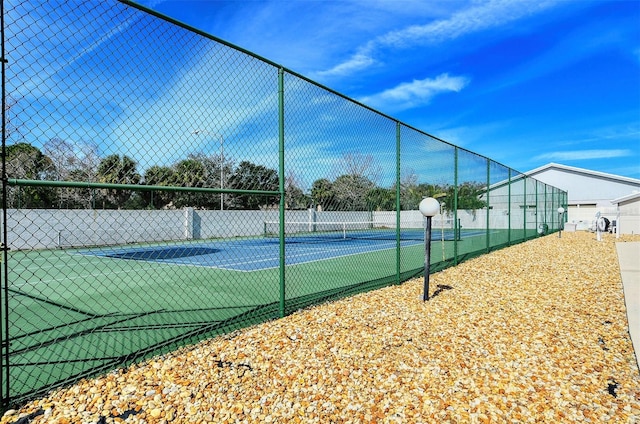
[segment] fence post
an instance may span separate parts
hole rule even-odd
[[[510,247],[511,244],[511,196],[512,198],[511,191],[511,168],[509,168],[508,171],[508,225],[508,236],[507,243]]]
[[[400,279],[401,268],[400,241],[401,231],[400,227],[401,223],[401,200],[400,196],[401,190],[400,183],[401,165],[400,161],[401,143],[401,128],[400,123],[396,120],[396,284],[401,284],[401,277]]]
[[[538,182],[537,180],[533,180],[535,181],[535,231],[537,232],[539,227],[538,220]]]
[[[284,145],[284,70],[281,66],[278,70],[278,89],[279,119],[278,127],[279,139],[279,191],[280,195],[279,208],[279,266],[280,294],[279,311],[280,317],[285,317],[285,297],[286,293],[285,267],[286,263],[285,258],[285,178]]]
[[[454,217],[454,264],[457,265],[458,263],[458,253],[459,225],[457,216],[458,204],[458,147],[455,147],[454,152],[454,197],[453,201]]]
[[[487,164],[486,177],[487,175],[486,185],[487,189],[486,190],[486,250],[488,254],[490,251],[490,197],[489,199],[490,193],[490,165],[491,161],[487,158]]]
[[[8,297],[9,293],[8,288],[7,248],[8,244],[7,231],[7,183],[6,178],[2,178],[2,242],[0,279],[2,290],[0,297],[0,403],[0,411],[4,412],[7,408],[10,396],[9,349],[9,325],[8,314],[9,308]],[[0,59],[2,78],[1,86],[2,96],[2,120],[1,173],[2,177],[6,175],[6,115],[7,110],[6,99],[6,95],[5,66],[6,62],[5,51],[5,43],[4,0],[0,0],[0,29],[1,33],[0,48]]]
[[[524,241],[528,240],[527,239],[527,210],[528,206],[527,193],[527,179],[526,174],[523,178],[523,201],[524,205],[523,210],[523,221]]]
[[[556,227],[555,224],[555,211],[557,207],[555,203],[556,196],[555,195],[556,192],[555,189],[552,189],[551,196],[551,206],[550,210],[551,212],[551,227],[550,225],[551,232],[554,232]]]

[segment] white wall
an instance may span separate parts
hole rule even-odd
[[[8,243],[11,250],[44,249],[117,245],[135,243],[256,236],[264,235],[264,221],[278,221],[280,213],[276,210],[262,211],[212,211],[187,208],[182,210],[67,210],[11,209],[7,210]],[[396,212],[328,212],[302,211],[286,211],[286,222],[373,222],[395,228]],[[458,218],[463,229],[486,228],[486,210],[470,211],[458,210]],[[419,211],[401,211],[401,228],[413,228],[421,226],[424,220]],[[504,229],[509,228],[509,217],[507,210],[491,209],[490,227]],[[524,221],[523,209],[519,209],[511,212],[511,228],[522,228]],[[535,230],[537,223],[535,213],[527,210],[527,228]],[[438,222],[442,217],[437,215],[433,218]]]
[[[640,234],[640,199],[636,199],[625,202],[620,202],[619,207],[620,214],[618,222],[618,230],[620,234]]]
[[[618,210],[614,205],[610,205],[610,201],[606,203],[597,205],[593,204],[587,205],[583,204],[577,205],[569,205],[567,217],[567,222],[576,224],[576,230],[584,230],[595,229],[596,214],[599,212],[601,216],[607,218],[611,222],[615,220],[618,214]]]
[[[264,232],[264,221],[279,221],[279,214],[277,210],[259,211],[241,211],[231,210],[223,211],[195,210],[191,207],[180,210],[55,210],[33,209],[7,209],[8,246],[13,250],[32,249],[51,249],[61,247],[82,247],[115,245],[135,243],[256,236],[262,236]],[[372,221],[373,215],[369,212],[318,212],[303,210],[303,211],[286,211],[286,222],[311,222]]]

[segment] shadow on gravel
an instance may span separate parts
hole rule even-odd
[[[437,287],[436,291],[433,293],[431,297],[435,297],[441,293],[446,290],[452,290],[453,288],[453,287],[448,285],[438,284]]]

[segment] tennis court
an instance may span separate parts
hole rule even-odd
[[[215,332],[232,324],[235,318],[253,313],[257,321],[277,316],[279,293],[279,246],[276,239],[260,237],[255,238],[93,248],[11,252],[9,256],[12,303],[10,318],[14,330],[11,346],[12,364],[10,373],[24,384],[18,393],[55,382],[61,375],[79,376],[87,370],[108,369],[125,360],[198,335]],[[380,274],[394,276],[396,265],[395,240],[329,237],[325,234],[312,238],[289,237],[287,247],[288,282],[285,297],[291,300],[325,296],[367,281],[379,279]],[[401,240],[402,271],[420,267],[424,253],[423,240]],[[348,273],[355,255],[361,267]],[[434,258],[439,254],[441,241],[434,241]],[[443,244],[450,257],[450,241]],[[471,240],[474,236],[463,234],[463,239]],[[319,280],[324,290],[318,292]]]
[[[10,372],[15,381],[14,393],[26,393],[37,387],[48,387],[64,376],[74,379],[101,369],[105,370],[152,352],[156,354],[207,334],[219,334],[248,321],[258,322],[277,317],[280,295],[280,238],[266,234],[258,237],[153,243],[86,248],[13,251],[9,253],[9,279],[12,283],[10,320],[13,330],[10,349],[12,360]],[[285,236],[287,280],[284,296],[287,300],[287,308],[296,308],[373,284],[385,285],[394,279],[398,265],[401,273],[418,273],[424,262],[424,229],[403,229],[400,233],[400,265],[397,261],[397,232],[393,229],[352,228],[345,233],[344,226],[334,230],[290,231]],[[432,263],[453,257],[454,234],[450,229],[432,232]],[[459,233],[458,245],[474,251],[480,248],[487,233],[483,230],[464,230]]]
[[[279,238],[276,234],[267,232],[264,238],[249,238],[190,243],[115,247],[80,250],[71,253],[103,258],[161,263],[169,265],[179,265],[194,266],[224,270],[246,272],[265,270],[277,268],[280,264]],[[394,229],[382,228],[372,228],[366,223],[342,223],[314,224],[310,231],[288,232],[285,237],[287,265],[295,265],[387,250],[396,248],[398,235],[401,248],[424,244],[425,233],[422,228],[402,229],[398,234]],[[453,241],[456,232],[448,229],[442,232],[436,231],[432,232],[432,241]],[[463,233],[465,238],[477,237],[487,233],[483,230],[467,230]],[[288,230],[299,225],[288,223]],[[332,225],[335,229],[327,230],[328,225]],[[313,225],[304,222],[305,227]]]

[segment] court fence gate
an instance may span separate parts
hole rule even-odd
[[[424,264],[423,219],[417,210],[422,197],[437,197],[442,209],[433,222],[432,270],[438,270],[476,256],[559,230],[565,217],[557,211],[568,204],[566,193],[492,160],[441,140],[332,90],[278,64],[130,1],[71,2],[59,1],[29,2],[2,0],[2,169],[1,406],[3,410],[62,386],[204,339],[289,314],[300,308],[405,281],[422,273]]]

